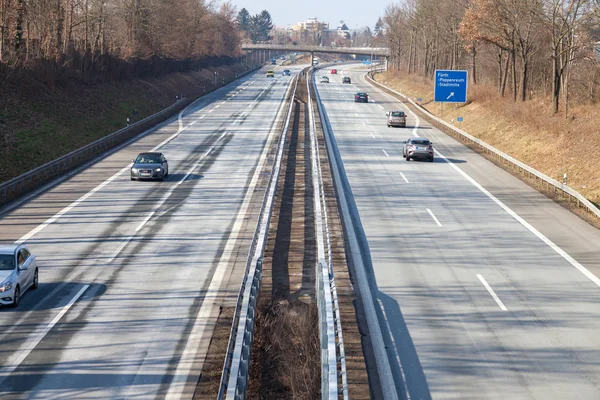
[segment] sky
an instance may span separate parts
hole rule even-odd
[[[230,0],[238,9],[246,8],[251,15],[257,14],[264,10],[269,11],[275,26],[284,28],[288,26],[307,19],[317,17],[319,21],[329,23],[331,28],[335,28],[342,19],[350,29],[354,29],[369,26],[372,30],[378,18],[383,16],[386,6],[399,0],[302,0],[298,1],[292,0]]]

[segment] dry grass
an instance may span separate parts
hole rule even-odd
[[[600,203],[600,105],[571,105],[569,117],[565,118],[564,114],[552,115],[548,99],[534,99],[524,103],[498,97],[494,88],[472,84],[469,89],[469,103],[463,106],[445,105],[443,111],[443,119],[464,130],[551,177],[561,181],[564,173],[568,173],[568,185],[581,193],[595,203]],[[433,83],[425,78],[389,72],[377,76],[377,80],[404,93],[411,98],[422,98],[423,106],[438,116],[441,116],[441,105],[433,102]],[[458,116],[465,118],[462,123],[455,122]]]
[[[252,359],[250,383],[248,393],[248,399],[320,399],[320,354],[318,320],[318,309],[316,303],[308,304],[298,301],[282,301],[264,303],[257,313]]]

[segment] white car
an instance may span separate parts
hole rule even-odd
[[[0,304],[16,307],[19,303],[22,295],[29,289],[37,289],[39,282],[38,269],[36,259],[25,245],[0,245]]]
[[[322,76],[320,82],[321,83],[329,83],[329,77],[325,76]]]

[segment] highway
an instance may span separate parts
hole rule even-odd
[[[600,232],[508,173],[410,113],[406,128],[390,128],[386,126],[385,112],[395,109],[407,110],[404,105],[367,83],[358,68],[337,65],[338,75],[329,75],[329,69],[318,71],[315,76],[328,75],[331,83],[317,84],[339,148],[362,228],[362,248],[366,253],[364,258],[373,276],[372,286],[380,308],[379,318],[400,399],[600,399],[600,257]],[[402,142],[411,136],[423,136],[433,141],[436,152],[435,162],[405,161],[402,156]],[[371,100],[368,104],[354,102],[353,94],[359,90],[368,92]],[[352,84],[341,84],[343,75],[352,77]]]
[[[224,288],[231,288],[230,295],[237,296],[241,279],[232,268],[234,258],[248,256],[242,238],[254,232],[256,222],[249,219],[252,195],[270,144],[278,136],[275,130],[279,110],[292,77],[283,77],[279,66],[275,78],[265,78],[265,68],[205,96],[169,122],[46,190],[0,214],[0,242],[26,242],[37,257],[40,270],[40,288],[25,294],[19,307],[0,309],[0,364],[0,398],[82,399],[191,398],[211,336]],[[169,162],[170,176],[163,182],[130,182],[128,164],[140,151],[163,151]],[[301,67],[290,67],[293,76]]]

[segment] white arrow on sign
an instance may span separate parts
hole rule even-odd
[[[448,95],[447,100],[454,96],[454,92],[451,92],[449,96]]]

